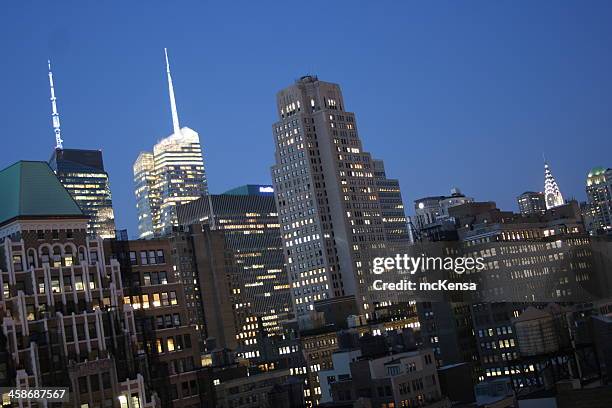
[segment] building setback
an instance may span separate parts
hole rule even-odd
[[[170,98],[173,123],[173,133],[155,144],[152,152],[141,152],[133,165],[134,185],[137,204],[139,238],[149,238],[170,233],[173,227],[177,225],[176,206],[195,200],[207,193],[207,182],[199,136],[197,132],[187,127],[180,128],[168,58],[166,53],[166,67]]]
[[[370,154],[364,151],[357,132],[354,114],[346,111],[340,87],[336,84],[320,81],[315,76],[304,76],[293,85],[277,93],[277,109],[279,120],[272,126],[276,150],[272,175],[294,305],[298,315],[305,315],[314,310],[314,302],[334,297],[349,295],[354,296],[360,312],[370,316],[374,308],[368,297],[368,283],[366,275],[370,273],[370,263],[374,252],[385,251],[388,233],[397,228],[390,227],[398,217],[393,214],[391,223],[385,223],[379,187],[384,185],[384,177],[376,177],[377,167]]]
[[[112,198],[108,175],[104,168],[102,153],[100,150],[66,149],[55,149],[49,161],[50,166],[58,178],[77,203],[85,215],[89,216],[87,231],[90,236],[98,236],[104,239],[115,237],[115,229],[114,214],[112,206]]]

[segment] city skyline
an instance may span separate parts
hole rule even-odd
[[[167,46],[174,57],[173,68],[184,121],[200,131],[212,193],[247,183],[270,184],[269,168],[274,160],[269,130],[274,120],[274,93],[309,71],[327,81],[339,83],[350,101],[349,109],[357,115],[365,149],[384,159],[389,173],[400,180],[405,204],[425,195],[446,194],[454,185],[480,200],[496,200],[503,209],[516,209],[515,199],[522,191],[543,189],[541,152],[545,151],[564,196],[584,201],[586,176],[592,167],[612,165],[606,161],[611,123],[605,112],[612,92],[604,74],[612,64],[605,52],[587,61],[587,56],[610,48],[609,28],[602,25],[611,8],[548,10],[543,4],[537,12],[552,12],[541,28],[528,30],[513,41],[507,37],[513,22],[528,26],[539,14],[531,10],[522,18],[516,8],[503,9],[510,18],[500,27],[502,40],[479,41],[492,10],[481,9],[473,16],[460,15],[451,27],[462,30],[472,17],[484,23],[464,32],[453,44],[460,47],[454,53],[469,52],[473,40],[479,52],[488,51],[489,59],[442,69],[436,49],[449,58],[461,57],[440,46],[448,32],[441,31],[424,43],[402,44],[409,33],[428,33],[426,22],[445,22],[449,15],[413,6],[398,7],[396,23],[413,11],[418,17],[405,27],[381,28],[356,56],[354,48],[342,51],[364,65],[351,64],[352,72],[323,56],[335,48],[326,45],[321,52],[307,45],[305,55],[274,70],[259,62],[233,67],[236,52],[255,60],[274,57],[273,51],[253,42],[257,39],[275,43],[269,32],[257,33],[246,45],[258,45],[249,51],[240,35],[207,37],[206,28],[189,29],[182,27],[165,39],[166,33],[144,39],[122,25],[122,18],[110,23],[126,41],[126,45],[114,44],[111,38],[95,38],[90,50],[84,50],[79,34],[91,40],[81,22],[62,16],[62,7],[52,12],[59,17],[48,26],[6,45],[12,62],[0,68],[0,77],[18,79],[6,85],[7,96],[0,105],[11,121],[3,121],[6,134],[25,132],[30,136],[11,139],[11,148],[0,154],[0,167],[7,167],[18,158],[45,160],[54,142],[48,98],[47,58],[51,57],[65,148],[102,149],[110,178],[118,229],[128,227],[131,236],[136,235],[136,219],[130,164],[139,153],[171,131],[161,49]],[[500,44],[527,57],[522,67],[514,63],[502,70],[505,53],[494,51]],[[376,64],[363,60],[376,56],[376,41],[388,42]],[[570,74],[565,67],[555,65],[569,58],[582,69]],[[210,42],[211,47],[196,47],[187,33]],[[353,26],[345,23],[333,31],[347,30],[358,39],[363,39]],[[230,170],[226,164],[230,153],[244,168]],[[505,94],[520,79],[525,80],[526,89]],[[527,88],[535,86],[536,101],[525,101]],[[147,16],[160,20],[162,10],[150,9]],[[126,51],[140,41],[140,52],[129,56]],[[44,18],[44,8],[25,19]],[[414,64],[402,52],[420,55]],[[549,50],[545,59],[533,55],[545,48]],[[473,153],[477,159],[465,165],[465,156]],[[382,11],[374,11],[371,19],[382,20]],[[16,22],[23,20],[20,10],[14,9]],[[572,35],[565,36],[566,25],[572,23]],[[431,148],[431,140],[438,141],[443,149]],[[231,126],[236,117],[244,117],[239,126]],[[194,19],[211,9],[205,8],[194,13]],[[371,84],[362,80],[373,69]],[[486,105],[495,102],[502,104],[493,111]],[[117,149],[117,143],[129,139],[125,148]],[[246,147],[236,153],[235,140]],[[77,10],[83,16],[93,18],[88,11]],[[177,19],[177,12],[169,11],[169,19]],[[7,22],[2,30],[10,29],[15,22]],[[515,147],[514,156],[503,152]],[[396,89],[384,88],[399,81]],[[376,77],[384,68],[386,78]],[[235,24],[245,23],[240,15]],[[438,122],[450,122],[445,129]],[[590,144],[579,143],[586,136]],[[571,19],[578,11],[581,19]]]

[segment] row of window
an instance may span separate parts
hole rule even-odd
[[[140,251],[139,255],[140,261],[140,265],[146,265],[165,264],[165,258],[164,251],[160,249],[156,250],[144,250]],[[138,265],[138,259],[136,251],[129,251],[130,265]]]
[[[147,294],[128,296],[124,296],[124,303],[133,305],[131,306],[136,310],[141,309],[148,309],[152,307],[161,307],[174,305],[178,304],[177,296],[175,291],[171,291],[169,292],[163,292],[159,293]]]

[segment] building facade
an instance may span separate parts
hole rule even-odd
[[[149,238],[171,233],[173,227],[178,225],[175,206],[195,200],[207,193],[207,182],[199,136],[197,132],[187,127],[180,127],[168,59],[166,54],[166,65],[173,123],[173,133],[155,144],[152,152],[141,152],[133,165],[134,185],[137,203],[139,238]]]
[[[69,192],[82,210],[89,218],[87,230],[89,235],[98,236],[104,239],[115,237],[115,229],[114,214],[112,206],[112,197],[110,188],[109,177],[104,168],[102,152],[98,150],[68,149],[59,148],[54,150],[48,163],[60,181]]]
[[[267,185],[244,185],[220,195],[209,195],[177,208],[180,225],[204,225],[211,230],[221,234],[225,243],[226,255],[232,257],[225,272],[229,275],[232,287],[230,297],[235,305],[234,311],[240,354],[246,357],[256,357],[259,343],[262,337],[282,333],[281,321],[293,316],[293,311],[278,218],[272,187]]]
[[[586,183],[587,205],[585,216],[585,221],[587,228],[592,234],[605,233],[612,231],[612,169],[608,168],[598,167],[591,170],[588,175]]]
[[[108,240],[104,242],[107,261],[117,260],[121,267],[123,283],[126,289],[122,302],[133,307],[137,339],[138,349],[147,356],[148,368],[147,385],[157,393],[164,407],[186,407],[200,406],[200,402],[207,397],[205,388],[198,384],[198,371],[201,366],[200,350],[201,344],[199,330],[204,330],[191,320],[188,303],[180,273],[174,261],[171,241],[167,239],[120,241]]]
[[[546,212],[546,201],[543,193],[539,192],[533,192],[529,191],[525,192],[517,197],[517,201],[520,213],[524,215],[539,214]]]
[[[368,295],[368,276],[373,252],[386,250],[386,224],[384,220],[379,187],[383,182],[375,177],[376,168],[371,155],[364,151],[356,129],[355,114],[346,111],[340,87],[336,84],[320,81],[314,76],[305,76],[277,94],[277,109],[279,120],[272,126],[276,150],[272,175],[292,293],[296,313],[301,316],[314,310],[314,302],[338,296],[354,295],[360,311],[369,315],[374,311]]]
[[[91,238],[87,231],[87,217],[54,175],[47,163],[21,161],[0,172],[0,191],[4,192],[0,210],[0,313],[3,317],[0,346],[3,355],[8,357],[4,365],[6,370],[1,385],[25,389],[37,387],[68,387],[70,400],[68,406],[82,408],[98,406],[122,408],[129,406],[146,408],[160,406],[159,398],[145,386],[146,362],[137,352],[134,310],[131,305],[124,303],[124,292],[120,267],[116,261],[107,262],[101,238]],[[26,402],[21,406],[34,407],[36,403]]]

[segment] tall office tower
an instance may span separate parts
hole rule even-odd
[[[612,231],[612,168],[595,167],[589,172],[586,183],[586,190],[588,202],[585,216],[585,220],[588,230],[593,234]]]
[[[89,235],[104,238],[113,238],[115,234],[114,212],[112,206],[112,199],[108,175],[104,168],[101,150],[64,149],[60,126],[60,118],[58,112],[51,66],[49,61],[49,80],[51,92],[52,120],[56,142],[56,146],[49,161],[49,164],[61,182],[75,200],[81,209],[89,218],[87,231]]]
[[[108,175],[105,170],[101,151],[97,150],[67,149],[55,149],[49,161],[50,166],[58,178],[74,199],[85,214],[89,216],[88,227],[88,233],[93,236],[98,236],[104,239],[115,237],[115,225],[111,194]]]
[[[385,225],[375,173],[374,161],[369,153],[363,151],[362,144],[357,132],[354,114],[346,111],[340,87],[336,84],[320,81],[314,76],[303,76],[295,84],[277,93],[277,106],[279,121],[274,124],[273,131],[276,148],[275,157],[276,164],[272,168],[272,174],[294,303],[297,315],[305,315],[314,309],[314,302],[328,298],[349,295],[354,296],[360,312],[370,316],[373,310],[367,294],[371,268],[370,262],[374,252],[386,251]]]
[[[148,152],[141,152],[138,157],[133,166],[135,193],[137,201],[138,223],[138,233],[140,238],[148,239],[160,234],[159,227],[160,223],[159,214],[159,193],[155,187],[156,179],[154,169],[154,157],[152,153]],[[157,230],[153,229],[157,226]]]
[[[135,191],[139,221],[139,234],[142,239],[169,233],[173,226],[177,226],[176,206],[195,200],[207,193],[207,183],[201,147],[198,133],[187,127],[180,127],[176,105],[174,91],[166,49],[166,70],[169,90],[173,127],[173,133],[154,145],[153,152],[141,152],[133,166]]]
[[[400,189],[399,180],[395,179],[387,179],[383,160],[373,160],[374,176],[379,195],[381,211],[386,239],[389,241],[402,242],[410,242],[407,219],[405,213],[403,201]]]
[[[225,295],[233,301],[239,354],[246,357],[255,357],[262,337],[282,333],[280,322],[287,319],[293,312],[289,284],[285,268],[282,241],[272,186],[266,185],[245,185],[226,192],[220,195],[209,195],[176,208],[180,225],[204,224],[213,230],[222,232],[227,252],[225,256],[230,256],[231,260],[223,274],[230,276],[231,291]]]
[[[0,189],[3,195],[0,205],[0,311],[2,318],[0,334],[0,370],[0,387],[10,386],[24,390],[39,387],[69,387],[69,405],[79,407],[99,405],[108,407],[123,406],[153,407],[160,406],[159,400],[145,387],[146,361],[137,351],[138,346],[135,329],[134,311],[131,305],[124,304],[123,297],[126,290],[123,286],[120,266],[116,261],[106,262],[102,239],[89,237],[87,233],[87,217],[58,180],[47,163],[22,161],[0,171]],[[39,406],[26,403],[21,406]]]
[[[545,187],[544,192],[546,203],[546,209],[549,209],[565,204],[564,200],[557,183],[547,163],[545,161]]]
[[[537,192],[527,191],[517,197],[517,201],[520,213],[524,215],[539,214],[543,214],[546,210],[546,201],[543,192]]]

